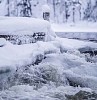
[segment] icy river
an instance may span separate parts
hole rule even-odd
[[[73,40],[57,38],[56,41],[44,42],[38,42],[34,44],[17,45],[13,45],[8,42],[6,46],[0,48],[0,77],[0,100],[96,100],[97,98],[97,93],[96,95],[97,89],[97,56],[90,57],[89,55],[85,56],[85,54],[80,53],[78,49],[79,48],[86,47],[85,45],[92,47],[96,47],[97,45],[96,43],[87,43],[89,44],[82,42],[83,41],[78,42],[78,40]],[[75,43],[79,43],[78,47]],[[87,59],[91,59],[88,62]],[[71,46],[75,48],[70,48]],[[82,44],[84,43],[84,47]],[[76,45],[76,49],[75,46],[75,44]]]

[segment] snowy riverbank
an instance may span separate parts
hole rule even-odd
[[[54,34],[50,25],[48,22],[41,20],[25,18],[21,19],[22,18],[7,18],[1,17],[3,18],[0,18],[1,21],[0,26],[0,32],[8,35],[13,34],[22,35],[27,34],[32,35],[34,31],[35,32],[42,31],[46,33],[47,33],[47,40],[53,40],[45,42],[41,41],[37,41],[36,43],[25,44],[21,45],[14,45],[10,43],[10,42],[3,39],[0,39],[0,100],[12,100],[10,99],[17,100],[78,100],[76,99],[80,98],[83,100],[84,96],[87,100],[93,98],[96,100],[97,98],[97,55],[91,57],[91,56],[86,55],[81,53],[81,52],[91,50],[96,51],[97,49],[97,43],[82,41],[73,39],[61,38],[60,38]],[[26,24],[25,20],[29,21]],[[11,21],[13,20],[14,21],[10,23],[10,19]],[[34,26],[34,22],[36,23]],[[17,21],[17,23],[14,22]],[[6,26],[9,25],[9,27]]]
[[[79,40],[67,39],[57,38],[53,41],[45,42],[38,42],[33,44],[15,45],[11,44],[8,41],[4,47],[0,47],[0,84],[2,84],[0,87],[1,91],[0,94],[1,100],[5,98],[8,100],[17,98],[19,100],[23,99],[27,99],[29,100],[32,98],[42,100],[57,100],[55,99],[60,100],[60,98],[64,98],[65,100],[68,96],[72,95],[75,95],[81,91],[85,91],[91,94],[92,94],[92,91],[97,91],[97,72],[96,74],[97,69],[97,67],[96,69],[97,64],[96,62],[92,63],[85,60],[85,56],[78,51],[78,49],[84,47],[89,46],[95,48],[97,47],[96,43],[80,41]],[[78,43],[79,45],[78,46],[74,43]],[[78,87],[73,87],[71,86],[80,86]],[[81,88],[81,87],[85,87],[86,88]]]
[[[77,23],[72,23],[58,24],[52,24],[52,28],[56,34],[60,37],[65,38],[71,38],[74,39],[72,38],[77,39],[88,40],[97,41],[97,30],[96,26],[97,28],[97,23],[89,22],[79,22]]]

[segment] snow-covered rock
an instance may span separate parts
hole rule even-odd
[[[78,52],[79,48],[86,47],[88,46],[96,48],[97,46],[97,44],[95,43],[88,42],[70,39],[64,39],[56,37],[57,38],[53,40],[55,41],[44,42],[40,41],[36,43],[20,45],[14,45],[10,43],[7,41],[6,45],[0,49],[0,90],[4,90],[3,93],[5,93],[6,91],[5,89],[11,88],[13,86],[17,87],[17,85],[29,85],[36,91],[31,91],[34,92],[38,92],[38,90],[43,91],[43,88],[45,85],[46,89],[49,85],[50,87],[48,88],[52,89],[53,86],[55,89],[54,93],[50,89],[49,93],[47,92],[51,98],[53,97],[61,98],[65,98],[66,97],[62,95],[65,93],[58,91],[61,89],[59,88],[58,89],[55,87],[60,87],[61,86],[67,89],[67,93],[68,91],[67,85],[71,85],[71,83],[76,83],[76,85],[78,85],[90,88],[96,91],[97,91],[97,67],[96,69],[97,64],[96,62],[91,63],[86,61],[85,58],[85,56],[81,55],[79,51]],[[34,99],[33,95],[30,95],[29,94],[27,98],[31,98],[29,96],[30,96]],[[18,98],[24,98],[20,96],[20,94],[21,92],[19,92]],[[3,94],[0,94],[0,96],[1,98]],[[7,90],[7,93],[10,91],[11,90]],[[79,45],[76,45],[76,43],[79,43]],[[19,86],[19,88],[22,88],[22,86]],[[23,88],[24,93],[25,95],[25,91]],[[8,95],[4,95],[7,97],[8,98]],[[36,99],[36,93],[34,96],[35,96]],[[11,97],[11,96],[9,97],[10,99]],[[12,97],[13,99],[14,97],[14,96]],[[45,95],[44,98],[46,98]],[[57,94],[56,92],[57,90]]]
[[[45,40],[46,41],[51,40],[56,36],[54,32],[52,31],[51,26],[49,22],[41,19],[33,18],[19,17],[0,17],[0,35],[10,35],[15,36],[13,35],[18,36],[25,36],[23,35],[29,36],[27,35],[33,36],[35,32],[36,33],[44,33],[45,37],[44,41]]]
[[[49,12],[50,14],[51,10],[49,6],[45,4],[45,5],[42,6],[42,12]]]
[[[0,38],[0,47],[4,46],[5,44],[6,46],[6,40],[4,38]]]
[[[48,32],[48,30],[50,27],[50,23],[46,21],[39,19],[32,18],[20,17],[0,17],[0,34],[6,35],[10,34],[8,35],[33,35],[34,32]]]

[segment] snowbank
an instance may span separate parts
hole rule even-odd
[[[11,43],[7,42],[7,44],[3,47],[0,48],[0,70],[5,66],[9,67],[11,66],[15,67],[24,66],[31,64],[35,62],[37,58],[37,55],[41,55],[45,56],[43,55],[49,53],[54,53],[59,52],[59,49],[54,46],[54,45],[47,42],[38,42],[34,44],[17,45],[12,45]]]
[[[96,26],[97,28],[97,23],[91,23],[87,22],[89,23],[83,22],[79,22],[81,23],[77,23],[73,24],[75,23],[71,24],[73,23],[69,24],[60,24],[62,25],[58,24],[52,24],[52,28],[59,37],[66,38],[73,38],[80,39],[93,40],[97,40],[97,30]]]
[[[64,50],[64,48],[67,49],[65,48],[73,50],[76,49],[78,50],[82,48],[85,50],[89,50],[85,48],[89,48],[89,47],[93,49],[95,49],[93,48],[97,49],[97,43],[89,42],[79,40],[73,39],[61,38],[57,37],[55,40],[59,42],[60,45],[61,43],[61,46]]]
[[[85,60],[85,56],[81,54],[80,53],[78,50],[80,48],[88,46],[95,48],[97,48],[97,44],[95,43],[82,41],[70,39],[60,38],[56,37],[54,41],[44,42],[40,41],[36,43],[30,44],[18,45],[14,45],[10,43],[7,41],[6,45],[2,47],[0,47],[0,85],[0,90],[7,89],[13,86],[20,85],[20,84],[25,85],[30,85],[33,87],[34,85],[34,91],[35,89],[37,90],[41,88],[46,85],[54,86],[55,87],[61,87],[59,86],[67,87],[65,86],[72,84],[69,82],[75,83],[78,85],[90,88],[97,91],[97,67],[96,69],[97,63],[92,63],[88,62]],[[52,96],[51,93],[50,91],[50,95]],[[75,44],[78,43],[78,45]]]
[[[52,30],[51,26],[49,22],[41,19],[34,18],[18,17],[0,17],[0,37],[4,37],[6,38],[14,44],[20,44],[31,43],[39,41],[48,41],[53,40],[56,36],[56,35]]]
[[[7,34],[14,35],[33,35],[34,32],[43,32],[47,33],[50,28],[50,26],[49,22],[39,19],[32,18],[20,17],[0,17],[0,35],[5,35],[3,34],[7,35],[5,34],[9,35]]]
[[[6,1],[4,0],[0,3],[0,16],[5,16],[7,13],[7,8]]]
[[[6,46],[6,40],[4,38],[0,38],[0,47],[4,46],[5,44]]]
[[[42,41],[33,44],[17,45],[12,45],[11,43],[7,42],[5,46],[0,48],[0,69],[3,66],[22,66],[26,65],[24,66],[31,64],[29,63],[35,62],[36,58],[37,60],[36,56],[41,54],[43,55],[53,53],[59,53],[63,51],[67,52],[68,51],[74,51],[79,50],[79,49],[88,47],[95,48],[97,49],[97,45],[96,43],[88,42],[81,41],[77,40],[69,39],[56,38],[55,41],[47,42],[40,42]]]
[[[50,14],[51,10],[50,7],[47,5],[43,5],[42,8],[42,12],[49,12]]]
[[[91,33],[96,32],[97,32],[97,28],[95,27],[97,27],[97,23],[87,22],[79,22],[77,23],[73,23],[59,24],[52,24],[52,27],[55,32],[74,32],[72,33],[77,32],[82,33],[93,32]]]

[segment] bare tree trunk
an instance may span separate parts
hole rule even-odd
[[[15,16],[18,16],[18,11],[17,0],[15,0]]]
[[[73,1],[73,9],[72,7],[73,13],[73,23],[75,23],[75,6]]]
[[[9,5],[10,1],[8,0],[7,1],[7,6],[8,4],[7,12],[7,16],[10,16],[10,12]]]
[[[67,14],[66,5],[66,1],[64,2],[65,10],[65,18],[66,20],[65,21],[67,22]]]
[[[56,17],[55,6],[55,0],[53,0],[53,5],[54,15],[54,19]]]
[[[32,9],[31,5],[30,0],[28,0],[29,7],[28,8],[30,15],[31,17],[32,15]]]

